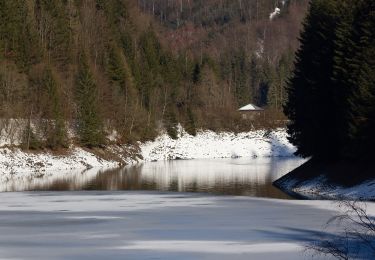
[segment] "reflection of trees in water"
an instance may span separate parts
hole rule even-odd
[[[272,186],[273,177],[272,174],[275,170],[271,167],[277,168],[278,163],[273,163],[271,159],[261,160],[244,159],[240,160],[208,160],[180,161],[167,163],[163,162],[164,170],[164,175],[154,169],[160,169],[161,164],[155,163],[153,169],[147,169],[142,172],[143,180],[147,180],[150,182],[155,182],[159,190],[166,190],[192,192],[209,192],[221,194],[243,195],[267,197],[282,198],[289,198],[284,193]],[[297,162],[294,162],[294,168]]]
[[[220,194],[241,195],[278,198],[289,198],[283,192],[272,186],[272,181],[281,174],[286,173],[302,162],[290,159],[249,159],[243,158],[232,160],[228,159],[216,160],[165,161],[138,165],[121,169],[107,170],[98,172],[93,169],[83,173],[71,174],[70,177],[60,178],[42,179],[38,182],[30,181],[25,185],[14,188],[12,190],[154,190],[169,191],[192,192],[207,192]]]

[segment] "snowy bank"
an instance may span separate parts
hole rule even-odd
[[[241,157],[285,157],[294,156],[295,147],[288,142],[287,137],[287,132],[283,129],[278,129],[270,132],[262,130],[240,133],[236,134],[229,132],[216,133],[212,131],[199,131],[196,136],[189,135],[180,127],[178,140],[174,140],[164,133],[154,141],[140,144],[141,152],[144,161],[154,161],[180,159],[226,158]]]
[[[287,140],[285,130],[279,129],[271,132],[261,131],[255,131],[236,134],[227,132],[221,133],[217,133],[210,131],[201,131],[195,136],[188,135],[181,127],[179,130],[179,138],[176,140],[171,139],[167,134],[160,135],[156,140],[144,143],[140,143],[136,146],[119,146],[113,145],[109,146],[100,154],[95,154],[90,150],[74,147],[64,155],[55,155],[48,152],[40,152],[36,153],[26,152],[16,148],[0,148],[0,181],[5,181],[10,179],[57,174],[66,174],[67,171],[82,171],[93,168],[112,168],[127,164],[132,164],[144,161],[146,162],[153,161],[180,159],[217,158],[292,156],[295,149]]]
[[[0,148],[0,181],[2,182],[13,179],[28,177],[37,177],[49,175],[63,174],[69,171],[82,171],[93,168],[114,168],[120,166],[118,161],[105,160],[91,153],[80,148],[75,148],[67,154],[63,155],[55,155],[48,152],[38,153],[25,152],[18,148]]]
[[[333,183],[329,181],[323,176],[320,176],[316,178],[296,185],[292,182],[286,182],[281,185],[282,190],[286,191],[290,191],[303,197],[311,199],[338,199],[361,200],[368,200],[375,201],[375,180],[370,180],[354,186],[348,187]]]
[[[344,161],[333,163],[321,163],[311,160],[284,176],[274,182],[274,185],[286,192],[292,195],[298,196],[311,199],[338,199],[361,200],[375,200],[375,180],[373,177],[374,166],[362,162],[356,163]]]

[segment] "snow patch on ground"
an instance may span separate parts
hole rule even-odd
[[[180,159],[226,158],[247,157],[287,157],[292,156],[295,151],[295,147],[288,142],[287,138],[287,134],[284,128],[269,132],[262,130],[240,133],[236,134],[229,132],[216,133],[212,131],[199,131],[195,137],[190,135],[180,128],[179,131],[179,138],[175,141],[166,134],[163,134],[154,141],[140,144],[141,151],[144,161],[154,161]]]
[[[119,162],[105,160],[91,153],[80,148],[74,148],[69,155],[62,155],[60,156],[49,153],[31,153],[25,152],[18,148],[2,148],[0,151],[0,181],[4,182],[10,179],[29,177],[48,176],[54,174],[63,174],[67,171],[81,171],[93,168],[114,168],[119,166]]]
[[[288,179],[284,181],[280,184],[278,184],[283,190],[290,191],[297,194],[310,199],[338,199],[361,200],[375,200],[375,180],[370,180],[354,186],[350,187],[346,187],[329,182],[324,176],[320,176],[310,180],[300,183],[294,179]]]
[[[276,17],[281,13],[281,9],[276,7],[274,11],[270,14],[269,19],[272,20]]]
[[[105,151],[115,156],[116,160],[107,160],[100,157],[87,150],[77,147],[73,147],[69,153],[65,155],[55,155],[48,152],[41,152],[37,153],[25,152],[18,148],[0,148],[0,181],[5,182],[9,180],[34,177],[57,175],[64,175],[68,172],[79,171],[85,171],[92,168],[113,168],[121,166],[119,162],[123,164],[133,164],[143,161],[147,162],[154,161],[181,159],[227,158],[248,157],[279,157],[292,156],[296,149],[288,142],[286,132],[283,128],[269,132],[262,130],[236,134],[228,132],[218,133],[211,131],[201,131],[195,136],[191,136],[179,126],[179,138],[176,140],[171,139],[167,134],[161,134],[155,141],[143,143],[139,143],[139,147],[109,145]],[[113,137],[117,134],[113,132]]]

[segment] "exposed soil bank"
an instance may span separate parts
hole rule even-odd
[[[351,161],[321,162],[315,160],[311,160],[274,182],[275,186],[292,195],[315,199],[342,199],[375,200],[375,164],[367,162]]]

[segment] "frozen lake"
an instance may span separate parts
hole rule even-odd
[[[286,199],[290,197],[271,185],[273,181],[302,164],[304,160],[288,157],[284,158],[256,158],[220,159],[188,160],[165,161],[153,162],[108,171],[93,169],[83,172],[70,172],[52,177],[44,176],[37,178],[18,179],[0,184],[0,191],[66,191],[89,190],[137,190],[158,191],[191,192],[207,193],[227,195],[240,195],[244,196]]]
[[[287,260],[312,259],[304,250],[306,244],[319,240],[324,233],[324,224],[335,214],[331,202],[268,199],[232,196],[213,196],[196,193],[147,192],[135,191],[81,191],[77,192],[10,192],[0,193],[0,259],[181,259],[283,259]]]
[[[170,161],[150,163],[115,170],[101,171],[93,169],[83,172],[70,172],[52,177],[44,176],[32,179],[22,178],[1,184],[2,191],[22,191],[20,192],[0,192],[0,259],[187,259],[311,259],[311,252],[305,251],[306,247],[326,237],[341,237],[340,226],[328,232],[325,227],[328,220],[340,213],[337,205],[330,201],[317,201],[293,200],[272,186],[272,181],[303,163],[303,160],[287,158],[274,158],[260,159],[242,158],[238,159]],[[368,208],[375,216],[375,205],[369,202]]]

